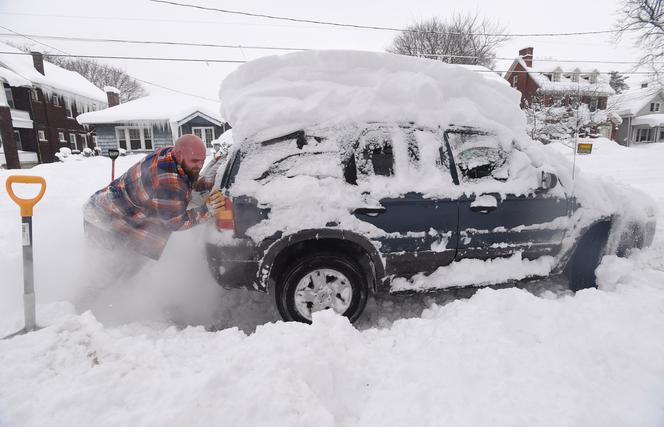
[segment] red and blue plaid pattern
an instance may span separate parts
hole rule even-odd
[[[173,146],[157,150],[132,167],[127,172],[93,195],[88,202],[88,208],[92,207],[103,218],[107,218],[110,223],[102,226],[119,235],[128,246],[140,253],[153,259],[159,259],[165,247],[171,232],[188,229],[210,217],[205,206],[187,210],[192,190],[206,190],[212,187],[212,181],[200,178],[194,184],[177,162],[172,151]]]

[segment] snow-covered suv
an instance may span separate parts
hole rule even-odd
[[[218,231],[212,232],[206,246],[210,270],[220,285],[274,292],[278,309],[285,320],[310,322],[312,312],[330,308],[354,320],[360,316],[370,293],[386,286],[393,292],[495,284],[533,277],[567,273],[573,291],[595,285],[594,271],[604,253],[626,254],[627,250],[651,244],[655,228],[654,211],[645,195],[634,197],[632,190],[586,180],[571,180],[571,165],[560,156],[534,142],[523,144],[480,128],[451,126],[430,128],[411,122],[348,122],[325,126],[313,126],[269,140],[246,140],[234,148],[221,180],[221,189],[227,196],[227,209],[217,217]],[[625,206],[625,197],[639,201]]]

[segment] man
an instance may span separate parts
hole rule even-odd
[[[214,178],[198,178],[205,161],[206,151],[204,143],[194,135],[188,134],[179,138],[172,147],[158,149],[133,166],[124,174],[90,197],[84,209],[84,224],[87,238],[122,259],[106,259],[108,263],[122,263],[121,269],[113,272],[119,276],[135,273],[146,260],[136,254],[155,260],[159,259],[172,232],[188,229],[213,217],[215,212],[224,207],[224,197],[217,191],[212,193],[203,206],[187,209],[193,191],[211,190]],[[221,162],[217,160],[217,169]]]

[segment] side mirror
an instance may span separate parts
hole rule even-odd
[[[557,186],[558,180],[557,176],[554,173],[542,171],[541,177],[540,188],[540,189],[545,190],[549,190]]]
[[[112,160],[114,160],[118,158],[120,153],[118,149],[109,149],[108,152],[109,158]]]

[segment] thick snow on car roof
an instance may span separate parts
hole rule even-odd
[[[307,51],[257,59],[241,66],[223,81],[219,94],[222,104],[222,114],[233,127],[236,140],[241,141],[247,138],[266,139],[282,135],[314,125],[345,121],[366,122],[374,121],[393,122],[411,121],[431,127],[446,126],[450,124],[479,126],[509,136],[525,129],[525,117],[519,107],[520,95],[518,91],[466,68],[434,60],[384,53],[353,51]]]

